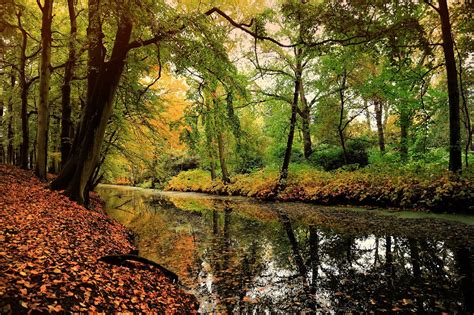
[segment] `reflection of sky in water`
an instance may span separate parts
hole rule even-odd
[[[141,255],[157,261],[180,275],[181,282],[199,299],[201,312],[275,313],[322,311],[355,311],[359,312],[399,310],[406,311],[464,311],[472,306],[467,301],[472,298],[472,278],[465,276],[472,272],[472,252],[466,244],[464,248],[427,235],[405,235],[401,232],[392,234],[393,229],[386,228],[377,233],[365,231],[371,221],[355,211],[349,214],[357,227],[356,231],[337,226],[338,220],[346,219],[347,213],[326,208],[322,211],[313,206],[281,203],[273,204],[253,202],[242,198],[217,197],[195,194],[159,194],[149,191],[120,189],[103,187],[98,191],[105,200],[108,213],[133,230],[138,236],[137,245]],[[401,220],[391,216],[383,216],[383,220]]]

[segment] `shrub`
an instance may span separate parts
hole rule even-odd
[[[325,170],[332,170],[340,168],[345,165],[346,165],[342,148],[334,146],[323,145],[317,148],[310,158],[310,162],[314,165],[321,166]],[[355,139],[347,142],[347,147],[346,145],[348,163],[346,164],[353,165],[352,168],[362,167],[368,165],[369,161],[368,150],[370,143],[363,139]]]
[[[235,167],[234,171],[237,173],[242,174],[250,173],[262,168],[263,168],[264,164],[263,158],[259,156],[248,152],[243,152],[240,157],[236,166]]]
[[[271,157],[278,161],[282,161],[284,158],[286,150],[286,144],[281,144],[277,146],[271,151]],[[299,148],[294,145],[293,145],[292,149],[291,158],[291,162],[294,163],[301,163],[305,160],[303,151]]]

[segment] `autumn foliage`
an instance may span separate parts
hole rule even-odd
[[[467,179],[461,179],[451,180],[448,174],[431,177],[424,177],[406,174],[400,175],[370,172],[362,170],[351,172],[347,171],[329,172],[313,170],[291,172],[285,189],[276,195],[276,199],[283,201],[301,201],[329,205],[342,204],[421,209],[426,209],[441,212],[472,212],[474,203],[474,181]],[[274,198],[278,177],[278,171],[262,170],[254,173],[235,175],[231,180],[231,184],[225,185],[219,180],[211,181],[208,173],[199,169],[179,173],[168,183],[168,189],[179,191],[194,191],[227,195],[238,195],[268,199]]]
[[[58,192],[50,191],[28,171],[23,171],[13,167],[0,165],[0,313],[24,313],[34,311],[46,313],[59,312],[93,312],[191,313],[196,311],[195,298],[183,292],[157,269],[151,266],[131,262],[126,265],[116,266],[97,261],[101,256],[128,253],[134,248],[131,242],[131,236],[126,228],[102,213],[100,203],[93,201],[95,210],[89,210],[70,201]]]

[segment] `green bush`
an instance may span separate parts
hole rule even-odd
[[[235,167],[234,171],[239,174],[245,174],[253,172],[259,169],[263,168],[264,164],[262,157],[255,154],[251,154],[250,152],[243,152],[240,157]]]
[[[286,149],[286,144],[281,144],[272,149],[271,154],[272,158],[276,160],[277,161],[283,161],[285,155]],[[305,161],[304,154],[300,147],[293,146],[292,149],[291,158],[291,162],[294,163],[301,163]]]
[[[345,164],[344,153],[341,147],[322,145],[318,148],[316,148],[314,153],[310,156],[310,163],[316,166],[321,166],[325,170],[332,170],[340,168],[347,164],[353,166],[352,168],[362,167],[368,165],[369,161],[368,148],[370,143],[362,139],[355,139],[347,142],[346,151],[347,149],[347,162]]]

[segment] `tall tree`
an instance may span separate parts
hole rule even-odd
[[[36,161],[35,172],[38,177],[44,180],[47,174],[48,132],[49,128],[49,95],[51,72],[51,56],[52,34],[51,28],[53,16],[52,12],[53,6],[53,0],[45,0],[43,6],[38,0],[38,5],[42,13],[41,42],[41,53],[39,91],[38,121],[37,125],[36,156]]]
[[[70,35],[68,45],[68,59],[65,66],[63,84],[61,88],[62,96],[61,105],[61,149],[60,147],[61,155],[61,166],[64,166],[69,156],[71,148],[73,133],[73,125],[71,119],[71,114],[72,110],[71,103],[71,83],[74,76],[74,70],[77,57],[76,46],[77,24],[74,0],[67,0],[70,25]]]
[[[456,61],[454,53],[454,43],[448,5],[446,0],[438,0],[438,8],[428,0],[423,1],[438,13],[441,22],[442,38],[442,46],[444,55],[447,78],[447,84],[449,99],[449,170],[454,173],[459,173],[462,169],[462,154],[460,130],[460,114],[458,74],[456,67]]]

